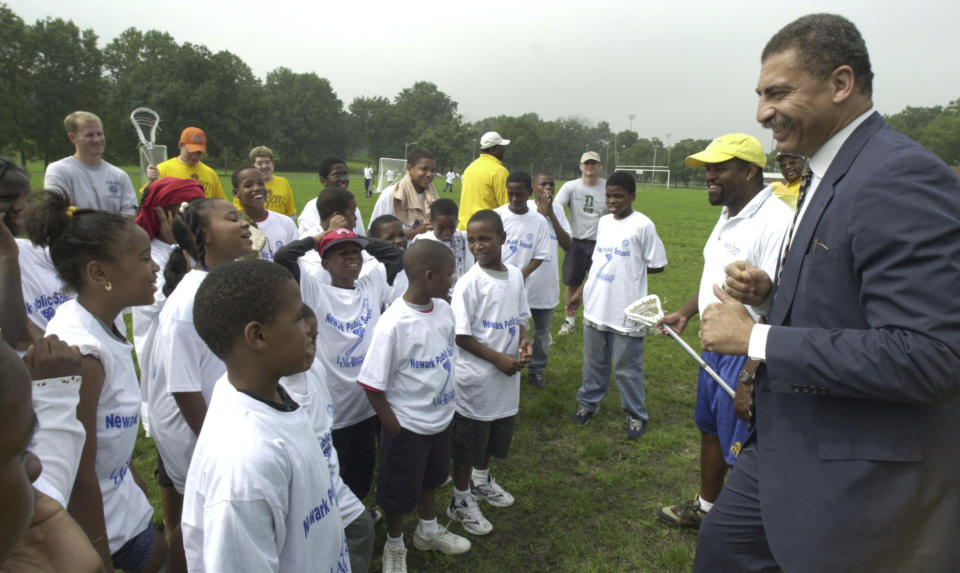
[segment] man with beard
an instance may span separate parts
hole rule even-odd
[[[960,569],[960,445],[955,428],[960,412],[960,304],[955,294],[960,274],[960,180],[938,157],[891,128],[873,108],[871,64],[864,40],[853,23],[838,15],[814,14],[793,21],[772,37],[761,55],[757,120],[772,131],[779,151],[807,156],[812,174],[799,193],[797,216],[788,233],[777,273],[772,276],[741,260],[728,266],[725,290],[714,289],[721,303],[710,305],[701,315],[701,343],[707,351],[747,355],[762,362],[756,378],[756,426],[713,509],[701,524],[694,571],[955,571]],[[767,307],[767,324],[756,324],[739,301]]]
[[[796,209],[798,194],[802,181],[802,176],[806,163],[803,156],[784,153],[777,153],[777,161],[780,171],[784,178],[783,182],[779,181],[772,183],[772,192],[792,209]]]
[[[725,267],[736,260],[745,260],[772,276],[775,270],[783,238],[792,218],[791,210],[777,199],[763,181],[763,168],[767,158],[757,138],[741,133],[733,133],[716,138],[705,150],[685,158],[688,166],[705,169],[710,205],[723,206],[720,217],[703,248],[704,266],[699,289],[680,309],[666,315],[657,324],[662,328],[672,328],[679,335],[693,316],[717,300],[713,293],[713,285],[722,284],[725,278]],[[703,351],[703,358],[736,392],[736,399],[731,399],[715,381],[701,369],[697,381],[697,397],[694,420],[701,432],[700,464],[701,486],[699,495],[688,503],[659,509],[658,516],[661,521],[675,527],[698,528],[702,519],[712,507],[720,493],[726,473],[735,463],[749,432],[750,404],[754,377],[758,362],[740,356]]]

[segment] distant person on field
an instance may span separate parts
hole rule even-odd
[[[365,189],[365,196],[370,197],[372,193],[371,190],[371,186],[374,174],[374,170],[369,162],[368,162],[364,168],[363,172]]]
[[[558,331],[558,335],[565,335],[575,332],[575,318],[582,292],[583,283],[591,264],[597,235],[598,221],[607,210],[604,205],[606,182],[599,176],[601,164],[599,153],[592,151],[582,153],[580,160],[581,178],[567,182],[563,185],[555,198],[555,202],[568,209],[572,228],[572,238],[571,247],[563,262],[562,282],[566,285],[565,298],[565,322]]]
[[[775,197],[763,182],[763,168],[767,158],[757,138],[741,133],[718,137],[705,150],[685,158],[688,167],[705,168],[709,204],[723,207],[720,216],[703,249],[704,265],[698,291],[677,310],[659,320],[658,325],[682,333],[689,320],[719,299],[713,294],[713,286],[725,283],[725,267],[737,260],[744,260],[774,277],[783,238],[792,220],[791,210]],[[735,464],[749,434],[748,426],[754,377],[759,363],[743,355],[737,356],[704,351],[703,358],[738,394],[732,400],[717,383],[701,368],[697,381],[697,396],[694,420],[701,433],[700,458],[700,492],[694,500],[680,505],[664,507],[658,511],[659,519],[670,526],[697,528],[719,495],[728,469]]]
[[[388,184],[392,184],[396,176],[396,174],[393,170],[392,168],[388,168],[387,172],[386,173],[386,179]]]
[[[79,208],[96,209],[120,214],[133,218],[137,210],[137,196],[128,174],[102,159],[105,148],[105,139],[101,120],[97,115],[84,111],[75,111],[63,119],[68,138],[74,145],[76,151],[73,155],[47,165],[44,181],[44,189],[61,189],[67,193],[73,205]]]
[[[626,432],[628,439],[637,439],[645,433],[649,417],[646,409],[643,358],[644,327],[625,318],[624,309],[636,300],[647,295],[647,275],[662,272],[667,263],[664,245],[657,234],[655,224],[647,217],[631,208],[636,196],[636,183],[632,174],[618,170],[606,182],[606,205],[609,213],[600,218],[597,229],[597,239],[589,274],[582,292],[584,311],[582,384],[577,394],[578,407],[573,417],[575,423],[585,427],[596,413],[608,389],[611,371],[620,390],[621,406],[627,417]]]
[[[526,332],[526,324],[530,317],[521,270],[501,261],[501,249],[507,238],[499,215],[491,210],[481,210],[473,215],[467,226],[468,243],[477,262],[457,283],[454,289],[452,307],[456,323],[456,341],[458,352],[455,362],[456,411],[453,424],[454,491],[447,512],[448,516],[460,522],[469,534],[486,536],[494,529],[476,502],[481,499],[496,507],[510,507],[516,499],[497,483],[490,472],[491,457],[504,458],[508,456],[519,406],[519,373],[531,359],[532,351]]]
[[[339,157],[331,156],[321,160],[318,170],[319,179],[323,189],[330,187],[338,187],[349,191],[349,171],[345,160]],[[298,218],[298,231],[301,238],[318,235],[322,230],[321,219],[317,207],[317,197],[307,202]],[[360,237],[366,234],[361,212],[354,199],[354,220],[351,229]]]
[[[256,166],[263,174],[266,187],[269,191],[265,206],[269,210],[292,217],[296,215],[296,209],[292,189],[287,179],[274,174],[275,163],[272,150],[265,146],[257,146],[250,151],[249,156],[252,165]],[[239,207],[235,200],[235,206]]]
[[[454,170],[450,169],[445,176],[445,185],[442,192],[453,192],[453,184],[456,177],[457,176]]]
[[[796,209],[798,193],[802,183],[802,175],[806,165],[805,157],[798,155],[782,153],[777,153],[777,161],[780,171],[784,178],[785,182],[776,181],[772,185],[772,192],[792,209]]]
[[[507,195],[506,182],[509,172],[502,162],[506,148],[510,141],[501,137],[499,133],[491,131],[484,133],[480,140],[480,156],[465,169],[462,176],[459,218],[460,224],[459,229],[465,230],[469,220],[475,212],[485,209],[494,209],[507,203]]]
[[[455,319],[450,307],[443,299],[451,286],[454,262],[452,254],[443,246],[433,241],[420,241],[411,246],[404,256],[404,265],[409,285],[402,298],[393,302],[374,327],[370,348],[358,379],[381,422],[380,467],[377,490],[377,502],[385,510],[388,532],[383,551],[383,572],[405,572],[406,550],[403,541],[404,516],[417,510],[418,522],[413,538],[414,546],[421,550],[433,549],[446,554],[460,554],[469,550],[472,543],[437,523],[436,490],[448,480],[451,448],[451,424],[456,396],[454,367],[455,345]]]
[[[206,152],[207,137],[203,131],[196,127],[187,127],[182,131],[179,142],[179,155],[161,163],[157,166],[148,166],[146,172],[150,182],[163,177],[178,177],[184,179],[194,179],[202,184],[206,197],[226,199],[219,177],[216,172],[200,161]]]

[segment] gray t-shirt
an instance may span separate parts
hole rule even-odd
[[[105,161],[95,168],[78,161],[72,155],[48,165],[44,180],[44,188],[53,190],[62,189],[67,192],[73,205],[79,208],[90,208],[122,214],[136,215],[137,209],[137,196],[129,176],[125,172]]]
[[[555,197],[554,202],[562,205],[569,210],[573,238],[584,240],[596,240],[599,217],[607,213],[605,201],[605,190],[606,180],[601,178],[594,186],[588,186],[583,182],[582,177],[565,183]]]

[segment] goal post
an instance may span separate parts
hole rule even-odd
[[[645,175],[649,175],[651,180],[650,182],[654,184],[658,184],[657,177],[657,173],[666,173],[665,184],[668,189],[670,187],[671,169],[664,166],[651,166],[629,165],[617,165],[614,171],[621,171],[632,172],[638,181]]]
[[[379,194],[382,190],[396,182],[406,174],[406,161],[403,159],[381,157],[378,162],[378,169],[377,173],[376,186],[373,192]]]

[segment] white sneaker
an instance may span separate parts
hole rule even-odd
[[[565,321],[561,326],[558,331],[558,336],[562,336],[574,333],[575,331],[575,324]]]
[[[456,496],[452,497],[451,501],[447,508],[447,515],[452,519],[460,522],[467,532],[474,535],[488,535],[493,529],[492,524],[485,518],[476,501],[472,495],[467,495],[462,502],[457,503]]]
[[[471,547],[471,542],[464,537],[449,532],[445,526],[440,526],[437,532],[432,537],[428,538],[422,536],[419,525],[415,530],[413,538],[414,545],[417,549],[424,550],[436,550],[448,555],[456,555],[465,553],[469,551]]]
[[[382,567],[383,573],[407,573],[406,558],[407,551],[405,546],[395,547],[388,543],[386,543],[383,550]]]
[[[487,482],[482,484],[475,484],[471,479],[471,494],[478,500],[482,499],[491,505],[497,507],[508,507],[514,504],[515,500],[513,496],[507,492],[496,482],[492,476],[489,476]]]

